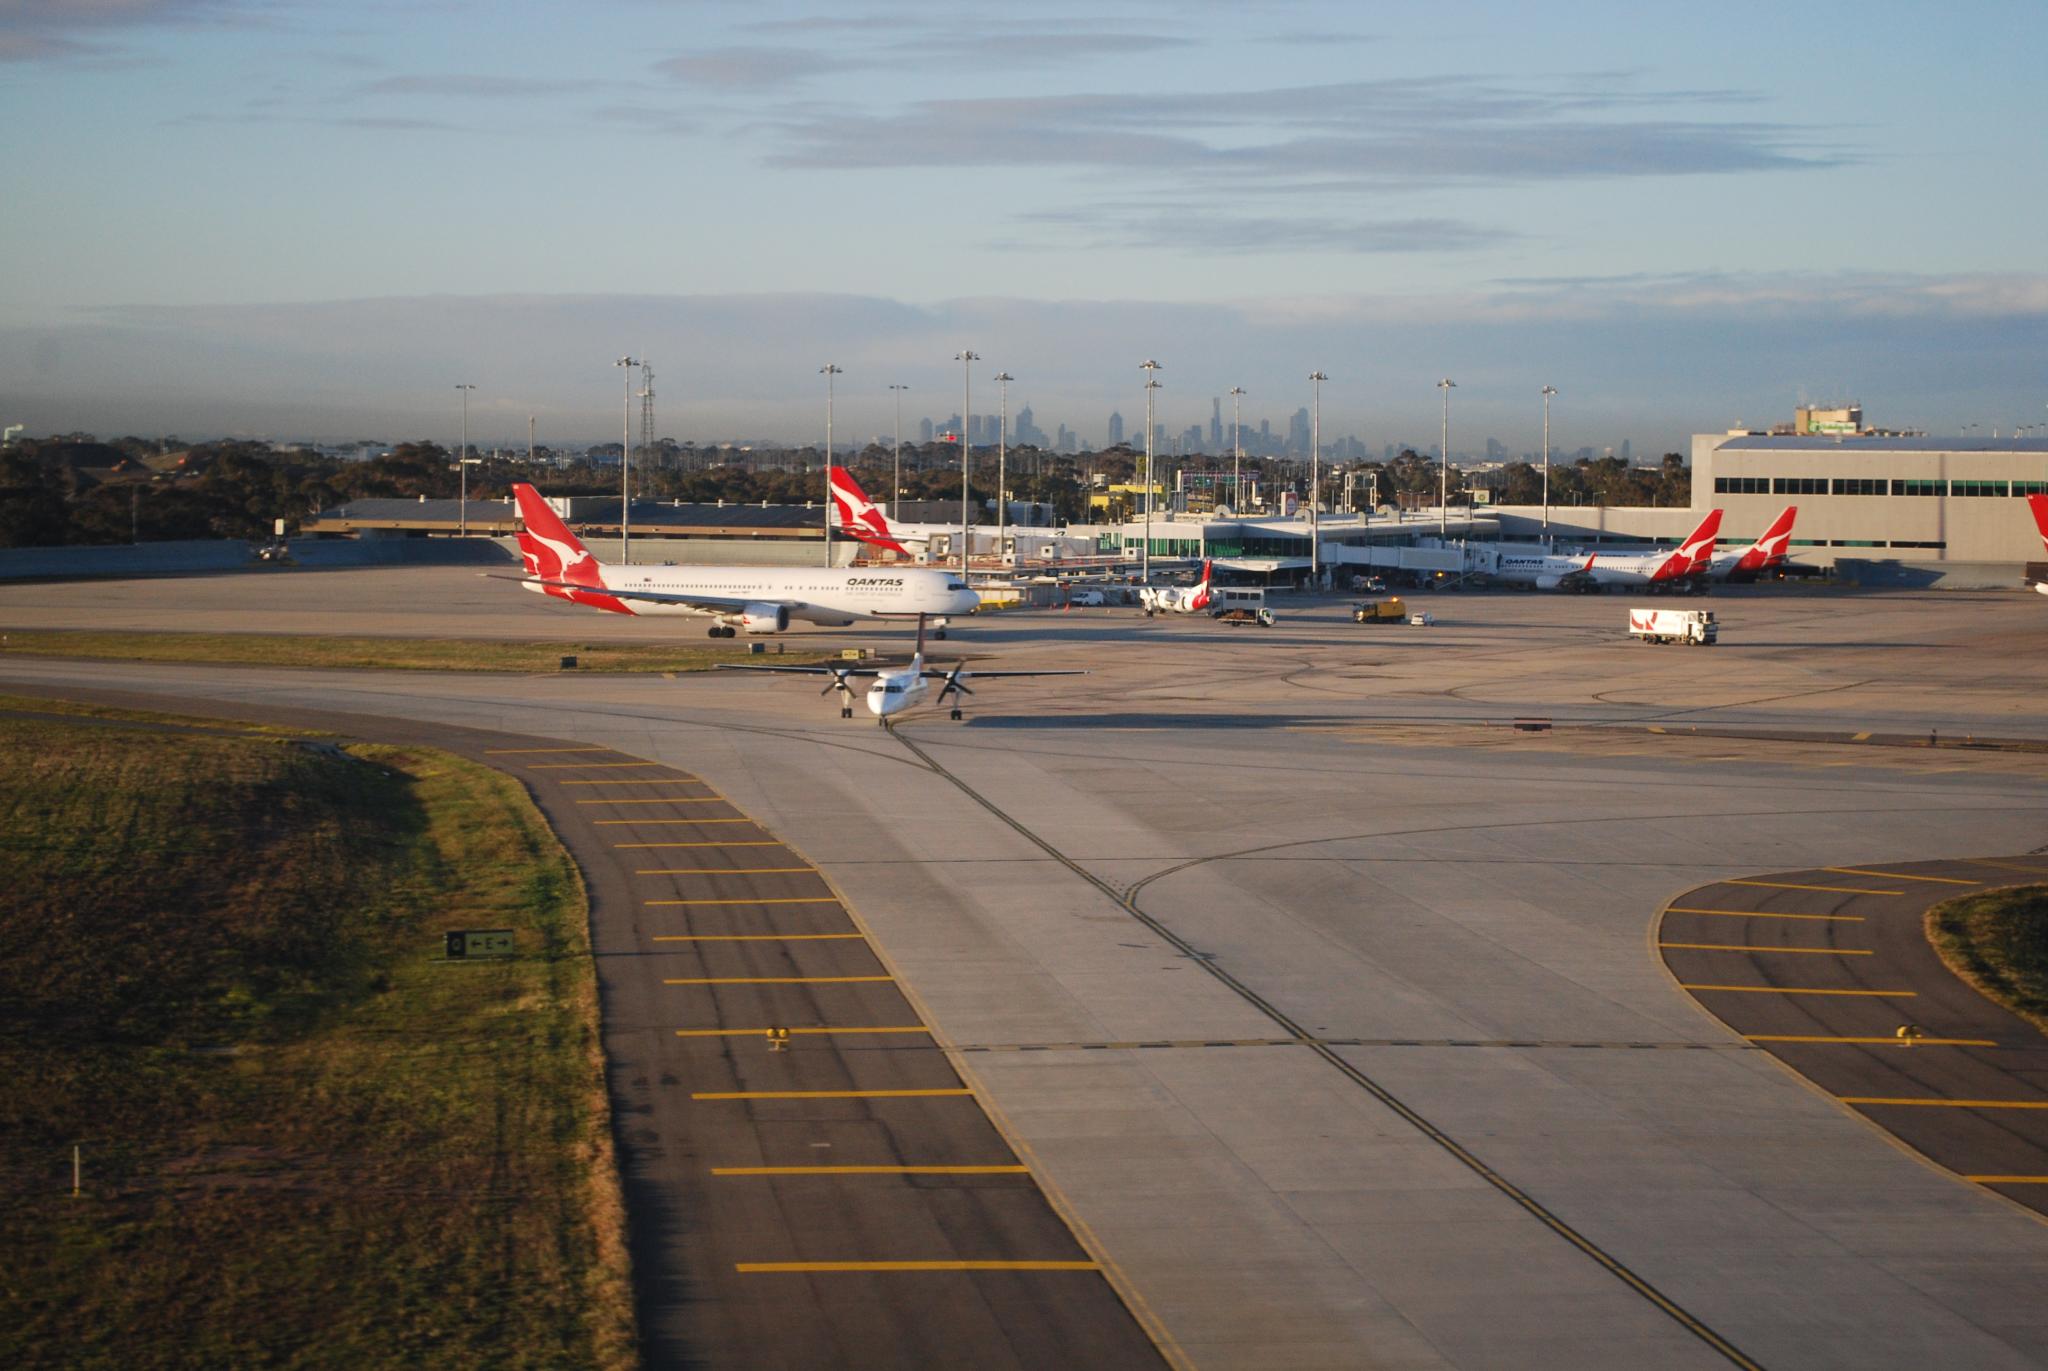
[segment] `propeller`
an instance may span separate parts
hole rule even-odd
[[[850,693],[850,688],[847,684],[847,671],[843,669],[831,669],[832,681],[820,692],[821,696],[836,691]]]
[[[934,700],[935,704],[943,701],[949,693],[957,692],[962,695],[970,695],[974,693],[961,679],[967,667],[963,661],[946,674],[945,681]]]

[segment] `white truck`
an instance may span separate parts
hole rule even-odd
[[[1717,623],[1713,611],[1632,607],[1629,611],[1629,632],[1632,637],[1652,643],[1681,643],[1691,645],[1711,645],[1717,641]]]

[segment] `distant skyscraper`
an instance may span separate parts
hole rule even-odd
[[[1198,424],[1189,426],[1182,436],[1182,452],[1198,452],[1202,450],[1203,442],[1203,433],[1202,426]]]
[[[1496,438],[1488,437],[1485,446],[1487,461],[1500,461],[1504,459],[1505,453],[1504,445]]]
[[[1620,446],[1620,456],[1625,465],[1632,462],[1632,445],[1630,439],[1624,438]]]
[[[1290,420],[1288,446],[1290,451],[1303,456],[1307,456],[1312,442],[1310,412],[1306,406],[1297,410]]]
[[[1119,412],[1113,412],[1109,418],[1107,431],[1108,439],[1107,446],[1113,447],[1123,444],[1125,440],[1125,430],[1124,419]]]
[[[1057,432],[1055,442],[1057,451],[1065,453],[1076,451],[1076,435],[1062,423],[1057,426]]]
[[[1223,427],[1220,415],[1220,397],[1212,397],[1212,416],[1209,426],[1209,452],[1218,453],[1223,452]]]
[[[934,424],[930,418],[920,419],[919,430],[919,444],[929,444],[933,441],[934,433]]]

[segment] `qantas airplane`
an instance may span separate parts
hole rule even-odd
[[[835,531],[844,536],[908,557],[924,552],[935,537],[944,537],[953,542],[955,555],[961,526],[936,524],[891,524],[881,509],[870,501],[857,481],[845,467],[835,464],[829,468],[830,489],[835,517]]]
[[[1714,558],[1706,573],[1710,580],[1742,584],[1754,582],[1761,575],[1773,573],[1783,565],[1797,513],[1797,506],[1788,506],[1774,521],[1764,534],[1747,548]]]
[[[965,683],[968,679],[1088,674],[1079,670],[991,670],[969,671],[964,660],[949,668],[927,665],[924,658],[924,623],[921,616],[916,650],[909,663],[901,667],[847,667],[828,665],[788,665],[717,663],[720,669],[759,671],[833,677],[822,693],[839,692],[841,718],[851,718],[854,689],[848,684],[850,678],[874,677],[874,682],[865,691],[865,705],[884,724],[889,718],[927,700],[939,705],[952,696],[965,696],[974,693]],[[949,715],[954,720],[962,719],[962,709],[956,698]],[[943,681],[935,695],[929,690],[929,681]]]
[[[714,620],[708,636],[731,638],[742,628],[751,635],[780,633],[799,620],[827,626],[848,626],[859,620],[917,620],[921,630],[929,619],[936,638],[945,638],[946,616],[973,613],[980,598],[956,573],[930,569],[854,569],[716,566],[608,567],[600,565],[530,484],[513,486],[524,527],[517,538],[526,567],[522,585],[536,593],[617,613],[708,616]]]
[[[1139,592],[1140,600],[1147,616],[1157,613],[1195,613],[1205,611],[1211,603],[1211,582],[1213,562],[1205,559],[1199,581],[1189,587],[1142,587]]]
[[[1502,554],[1495,573],[1501,580],[1531,584],[1542,590],[1600,591],[1609,586],[1640,586],[1656,591],[1672,589],[1694,594],[1705,590],[1705,576],[1711,563],[1722,511],[1714,508],[1679,547],[1673,551],[1601,558],[1599,554],[1571,557],[1535,554]]]
[[[2034,494],[2027,497],[2029,507],[2044,544],[2044,549],[2048,549],[2048,494]],[[2048,581],[2030,581],[2031,588],[2044,595],[2048,595]]]

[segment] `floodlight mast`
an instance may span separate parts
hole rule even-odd
[[[968,435],[971,425],[971,364],[982,359],[980,355],[967,348],[955,356],[963,365],[963,407],[960,439],[962,474],[961,518],[961,571],[963,582],[967,579],[969,568],[969,447]]]
[[[833,426],[834,378],[844,370],[835,364],[828,363],[819,369],[827,381],[826,433],[824,471],[824,543],[825,565],[829,569],[832,564],[831,538],[833,510],[833,499],[830,472],[834,461],[833,444]]]
[[[620,536],[622,566],[630,563],[629,527],[630,517],[630,466],[632,369],[642,364],[638,359],[627,356],[617,359],[615,365],[622,369],[624,388],[622,402],[622,478],[621,483],[622,505]]]
[[[1141,579],[1149,585],[1149,556],[1152,539],[1152,519],[1154,490],[1153,451],[1154,436],[1153,393],[1162,386],[1156,379],[1156,372],[1161,369],[1159,362],[1149,359],[1140,364],[1147,377],[1144,387],[1146,399],[1145,446],[1145,464],[1142,487],[1145,512],[1144,539],[1141,551]]]

